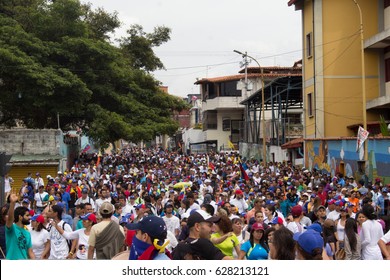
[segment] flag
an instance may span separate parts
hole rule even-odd
[[[211,161],[210,163],[209,157],[207,154],[207,165],[209,169],[215,170],[215,167],[213,163]]]
[[[233,150],[235,150],[235,147],[233,143],[229,140],[228,141],[228,147]]]
[[[89,149],[90,150],[91,147],[90,144],[87,144],[83,150],[82,149],[82,153],[86,153]]]
[[[357,144],[356,149],[358,153],[359,149],[363,146],[363,144],[368,137],[369,133],[369,132],[365,130],[365,129],[360,126],[359,127],[357,138]]]
[[[241,178],[242,178],[247,181],[249,180],[249,177],[246,172],[242,164],[242,163],[240,159],[239,165],[241,174]]]
[[[97,160],[96,164],[96,168],[98,168],[101,160],[101,156],[102,156],[100,151],[99,151]]]

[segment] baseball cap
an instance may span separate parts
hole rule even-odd
[[[302,213],[302,206],[298,205],[295,206],[291,208],[291,213],[293,217],[299,217]]]
[[[278,225],[283,225],[283,220],[282,218],[277,216],[278,217],[274,217],[269,224],[273,225],[280,224]]]
[[[22,200],[22,203],[30,203],[30,200],[26,198]]]
[[[99,210],[100,214],[109,214],[113,213],[114,209],[113,205],[109,202],[104,202],[101,206]]]
[[[36,214],[31,217],[31,221],[37,221],[37,222],[42,224],[44,223],[44,219],[43,215],[37,214]]]
[[[82,191],[82,193],[87,194],[88,193],[88,189],[87,188],[83,188]]]
[[[216,216],[212,216],[203,210],[195,210],[191,212],[187,222],[187,226],[190,228],[194,226],[197,223],[206,222],[215,223],[219,221],[220,219],[220,217]]]
[[[89,220],[95,223],[97,223],[96,217],[95,214],[91,213],[88,213],[88,214],[80,216],[80,219],[83,220]]]
[[[243,194],[242,190],[239,190],[239,189],[235,191],[235,194],[238,195],[243,195]]]
[[[324,245],[324,241],[319,232],[316,231],[312,229],[310,229],[302,233],[295,233],[293,237],[297,242],[300,247],[307,253],[311,255],[315,255],[317,254],[313,251],[316,249],[320,249],[322,250]]]
[[[264,232],[264,228],[262,224],[263,223],[254,223],[251,228],[251,231],[259,230],[263,230]]]
[[[125,226],[130,230],[140,230],[145,233],[146,233],[151,237],[157,239],[161,242],[164,242],[167,236],[167,227],[163,219],[159,217],[151,215],[152,216],[147,216],[142,218],[138,223],[130,223]]]
[[[333,199],[331,199],[327,201],[328,205],[330,205],[335,204],[335,200]]]
[[[318,223],[314,223],[307,227],[307,230],[313,230],[319,233],[322,233],[322,226]]]
[[[57,202],[59,203],[55,204],[61,208],[64,208],[65,206],[65,204],[61,202]]]
[[[318,206],[315,210],[315,212],[318,212],[321,208],[325,210],[327,209],[322,205]]]

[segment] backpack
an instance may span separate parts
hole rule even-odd
[[[70,240],[66,239],[66,240],[69,250],[70,253],[72,246],[72,240]],[[65,224],[67,224],[64,220],[63,226],[62,224],[62,228],[65,232]]]

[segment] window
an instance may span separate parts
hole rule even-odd
[[[224,118],[222,121],[222,125],[223,131],[230,131],[231,127],[231,123],[230,118]]]
[[[390,82],[390,58],[389,58],[385,60],[385,82]]]
[[[311,58],[312,56],[312,46],[313,48],[312,41],[312,32],[311,32],[306,35],[306,56],[307,58]]]
[[[307,96],[307,111],[308,117],[313,117],[313,94],[311,93],[310,92]]]
[[[203,117],[204,115],[203,122],[203,130],[214,129],[214,130],[218,128],[217,123],[217,111],[205,111]]]

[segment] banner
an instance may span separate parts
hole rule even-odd
[[[365,130],[360,125],[359,128],[357,138],[357,145],[356,150],[358,153],[359,149],[363,146],[363,144],[368,137],[369,133],[369,132]]]

